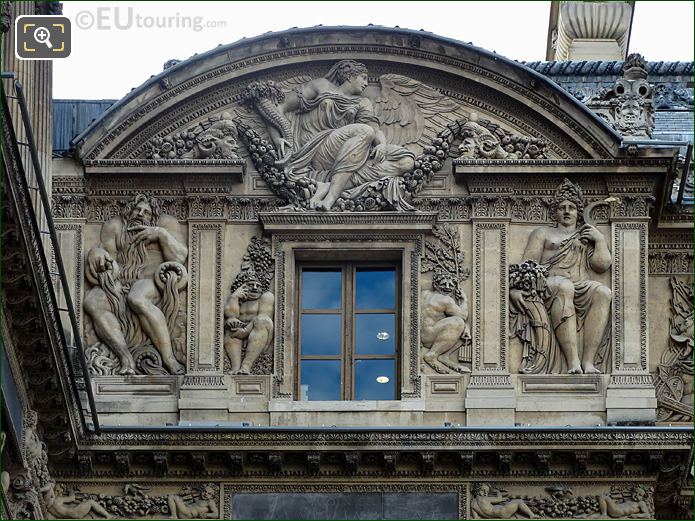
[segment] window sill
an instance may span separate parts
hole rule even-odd
[[[340,412],[362,412],[385,411],[425,411],[425,401],[420,399],[413,400],[382,400],[348,401],[299,401],[271,400],[269,404],[269,412],[321,412],[325,411]]]

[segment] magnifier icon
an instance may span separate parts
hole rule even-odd
[[[37,42],[45,44],[50,50],[53,47],[50,41],[50,34],[49,30],[42,26],[40,26],[35,29],[34,34],[34,38]]]

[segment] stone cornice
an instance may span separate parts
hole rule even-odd
[[[325,231],[375,233],[392,232],[401,234],[408,233],[422,233],[430,231],[435,223],[437,216],[437,212],[363,212],[359,213],[339,212],[291,212],[259,212],[259,218],[265,231],[274,233],[293,232],[327,232]]]
[[[78,462],[56,468],[53,474],[62,478],[108,478],[126,476],[144,479],[152,476],[199,479],[235,478],[259,478],[311,474],[310,461],[327,463],[329,468],[314,465],[313,474],[334,477],[352,475],[356,472],[365,477],[378,478],[390,475],[397,477],[430,476],[442,477],[471,476],[490,478],[503,475],[516,478],[551,476],[564,479],[579,475],[596,479],[622,477],[653,479],[660,461],[684,461],[693,443],[693,430],[686,427],[517,428],[502,429],[470,428],[281,428],[254,427],[231,430],[212,428],[191,431],[180,428],[149,429],[125,427],[117,429],[108,428],[98,436],[90,435],[82,440]],[[534,460],[555,462],[549,466],[526,467],[524,462],[535,453],[547,455]],[[429,462],[413,469],[412,465],[401,468],[386,463],[388,459],[408,463]],[[630,468],[622,467],[617,476],[614,464],[616,458],[633,462]],[[593,461],[591,469],[577,467],[582,461]],[[306,471],[301,467],[304,460],[308,462]],[[296,463],[285,468],[283,461]],[[499,466],[503,456],[507,466]]]
[[[608,171],[613,170],[622,175],[629,174],[639,175],[650,174],[658,174],[665,175],[671,167],[674,156],[669,157],[645,158],[593,159],[573,159],[569,160],[557,159],[492,159],[488,160],[480,159],[452,159],[453,173],[457,178],[466,174],[485,173],[513,174],[520,173],[543,174],[564,174],[568,173],[577,174],[589,173],[604,174]]]
[[[159,446],[174,450],[183,446],[190,450],[196,447],[200,448],[217,449],[221,446],[248,450],[272,446],[302,447],[309,448],[321,444],[325,450],[367,444],[373,449],[407,445],[411,447],[454,446],[483,449],[503,445],[529,449],[557,445],[576,448],[621,445],[627,447],[646,449],[656,447],[678,449],[691,447],[693,440],[692,428],[677,427],[519,428],[500,429],[490,428],[411,428],[395,430],[391,427],[343,428],[257,428],[253,427],[230,429],[221,428],[189,430],[182,428],[145,429],[136,427],[114,428],[106,427],[99,436],[88,434],[81,441],[84,448],[116,448],[127,445],[133,448]]]
[[[175,159],[171,160],[163,159],[103,159],[99,160],[84,160],[85,174],[199,174],[222,174],[229,175],[234,182],[242,182],[246,167],[246,162],[242,159]]]

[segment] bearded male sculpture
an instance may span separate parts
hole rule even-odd
[[[136,366],[131,350],[150,343],[159,353],[164,367],[172,374],[184,374],[184,368],[174,354],[171,335],[179,306],[178,292],[187,284],[187,274],[184,266],[188,253],[183,231],[174,217],[161,213],[157,199],[143,194],[137,194],[120,215],[102,224],[100,244],[88,251],[85,270],[86,279],[93,286],[86,291],[84,307],[94,326],[95,332],[100,341],[118,357],[118,374],[135,374]]]

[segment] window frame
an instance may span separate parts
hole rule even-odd
[[[301,364],[303,360],[340,360],[340,401],[364,401],[355,399],[355,362],[360,359],[383,360],[394,360],[394,397],[384,401],[400,400],[401,387],[403,326],[402,321],[402,268],[400,260],[360,260],[356,258],[342,261],[305,261],[297,262],[295,275],[297,283],[294,295],[296,306],[296,336],[294,364],[294,373],[296,377],[294,392],[295,401],[308,402],[320,402],[324,400],[301,400]],[[306,314],[341,314],[341,338],[339,355],[301,355],[301,332],[302,316]],[[362,354],[358,355],[355,343],[356,319],[358,314],[394,314],[395,325],[394,330],[394,355]],[[314,270],[341,271],[341,306],[339,312],[335,309],[312,308],[302,309],[302,271],[307,268]],[[394,269],[395,275],[395,297],[394,308],[374,308],[356,309],[356,290],[357,272],[361,269],[371,270],[380,268]]]

